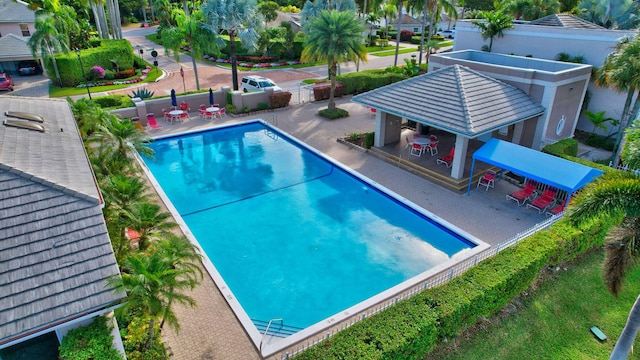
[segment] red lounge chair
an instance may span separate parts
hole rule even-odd
[[[566,204],[567,203],[563,202],[560,204],[555,206],[548,211],[546,213],[547,216],[552,216],[557,215],[563,212],[564,212]]]
[[[437,164],[443,164],[447,166],[447,167],[451,167],[454,155],[455,149],[455,145],[450,151],[450,153],[444,157],[442,158],[437,159]]]
[[[478,179],[477,188],[482,185],[486,187],[485,191],[489,191],[488,190],[489,187],[493,188],[494,187],[496,174],[494,170],[488,170],[483,176]]]
[[[557,193],[557,189],[552,187],[548,187],[541,195],[533,200],[528,204],[527,203],[527,208],[531,207],[537,209],[540,214],[555,203],[555,197]]]
[[[149,113],[148,115],[147,113],[147,121],[150,127],[154,130],[162,128],[162,126],[158,124],[153,113]]]
[[[519,207],[520,206],[524,205],[527,200],[531,200],[533,198],[537,195],[536,186],[537,188],[537,182],[530,180],[525,183],[524,188],[511,194],[507,194],[506,197],[507,200],[513,200],[517,202]]]

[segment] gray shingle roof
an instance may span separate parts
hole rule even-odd
[[[35,12],[29,9],[27,4],[22,1],[4,0],[0,0],[0,23],[35,23]]]
[[[33,58],[31,51],[27,44],[27,40],[19,37],[13,34],[7,34],[7,35],[0,37],[0,59],[6,60],[8,58]]]
[[[6,110],[34,112],[45,117],[46,133],[0,126],[0,345],[35,331],[105,308],[124,296],[106,287],[106,278],[119,273],[104,220],[95,181],[67,101],[4,96],[0,98],[0,108],[3,114]]]
[[[442,69],[379,88],[353,97],[351,101],[434,127],[472,138],[520,121],[542,114],[545,109],[520,89],[460,65],[454,65]]]
[[[63,99],[48,99],[11,96],[1,96],[0,101],[0,113],[4,115],[6,111],[28,112],[43,116],[45,120],[46,133],[42,133],[0,125],[0,169],[23,174],[35,181],[57,187],[64,192],[95,203],[99,203],[101,199],[92,170],[88,164],[88,159],[71,110],[67,101]]]
[[[578,17],[568,14],[553,14],[529,22],[526,24],[530,25],[553,26],[569,28],[592,29],[606,29],[601,26]]]

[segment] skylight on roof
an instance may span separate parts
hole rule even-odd
[[[13,119],[5,119],[4,121],[4,125],[6,126],[20,128],[24,129],[37,131],[41,132],[45,132],[45,127],[41,124],[34,122],[25,120]]]
[[[6,110],[5,115],[6,116],[25,120],[38,122],[40,123],[44,123],[45,119],[41,116],[36,114],[23,112],[7,111]]]

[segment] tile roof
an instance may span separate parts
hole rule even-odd
[[[0,37],[0,59],[6,60],[6,58],[21,58],[26,57],[32,60],[33,56],[32,53],[27,43],[27,39],[19,37],[13,34],[7,34],[7,35]]]
[[[400,24],[403,25],[422,25],[422,22],[406,14],[402,14],[399,16],[400,18]],[[394,20],[389,22],[390,25],[394,25],[398,24],[398,18]]]
[[[568,14],[553,14],[529,22],[526,24],[531,25],[552,26],[569,28],[592,29],[606,29],[601,26],[578,17]]]
[[[27,3],[19,0],[18,1],[10,0],[0,0],[0,23],[35,23],[35,12],[29,9]]]
[[[545,108],[531,98],[520,89],[460,65],[453,65],[442,69],[379,88],[353,97],[352,101],[421,123],[471,138],[491,132],[505,126],[542,114]]]
[[[106,287],[106,278],[119,273],[102,213],[100,198],[91,169],[68,103],[63,100],[39,99],[4,95],[0,100],[0,111],[28,111],[45,117],[45,133],[0,125],[0,345],[18,339],[23,336],[107,307],[124,296]]]
[[[0,169],[23,174],[34,181],[58,188],[64,192],[88,201],[99,203],[101,199],[91,168],[70,107],[67,101],[63,99],[48,99],[13,96],[1,96],[0,101],[0,115],[7,111],[26,112],[44,116],[46,132],[42,133],[0,125]]]

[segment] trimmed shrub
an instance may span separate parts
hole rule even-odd
[[[337,79],[341,84],[344,84],[344,90],[345,94],[357,94],[372,90],[399,81],[407,79],[407,76],[401,73],[392,73],[381,70],[369,70],[365,71],[348,73],[338,76]]]
[[[95,359],[106,360],[121,360],[122,356],[113,346],[113,337],[109,326],[105,317],[97,316],[89,326],[80,327],[70,330],[63,339],[59,349],[59,360],[91,360]]]
[[[114,94],[112,95],[102,96],[93,98],[93,101],[105,109],[116,109],[121,108],[134,107],[135,105],[129,96],[124,94]]]
[[[159,323],[155,322],[156,331],[149,348],[144,351],[142,350],[147,342],[149,326],[149,319],[141,317],[134,317],[127,327],[126,335],[123,342],[128,360],[164,360],[169,359],[166,350],[159,333]]]
[[[349,116],[349,114],[347,110],[337,108],[333,111],[332,111],[327,108],[328,109],[323,109],[319,111],[319,115],[329,119],[335,119]]]
[[[365,148],[369,149],[370,148],[373,146],[374,142],[374,137],[375,133],[373,132],[369,132],[371,133],[366,133],[365,138]]]
[[[276,108],[280,108],[288,106],[292,96],[292,93],[288,92],[276,92],[278,93],[273,93],[269,95],[269,99],[270,107],[274,109]]]
[[[412,36],[410,40],[410,43],[413,44],[420,44],[421,36]],[[425,36],[425,43],[428,40]]]
[[[413,32],[408,30],[402,30],[400,33],[400,41],[404,41],[406,42],[411,41],[411,38],[417,35]]]
[[[237,113],[237,109],[236,106],[233,105],[229,103],[225,106],[226,112],[233,114],[235,114]]]
[[[314,98],[316,101],[329,99],[330,95],[331,85],[323,85],[321,86],[317,86],[313,88]],[[337,83],[334,92],[334,97],[342,97],[345,93],[345,89],[343,83]]]
[[[263,102],[259,103],[258,104],[258,110],[265,110],[269,109],[269,105],[266,103],[261,103]]]
[[[568,138],[559,141],[553,144],[546,145],[542,151],[546,153],[553,154],[557,154],[568,155],[573,157],[577,157],[578,147],[578,141],[572,138]]]
[[[114,75],[116,80],[117,79],[125,79],[131,77],[133,77],[135,74],[135,69],[131,68],[126,70],[117,72]]]

